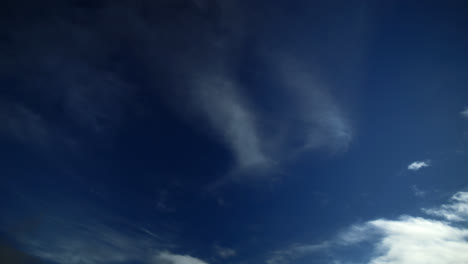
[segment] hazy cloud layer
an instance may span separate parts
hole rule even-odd
[[[36,23],[28,22],[22,31],[8,33],[16,52],[0,53],[2,60],[1,68],[5,76],[18,81],[19,92],[35,100],[31,102],[14,101],[9,109],[0,109],[0,121],[5,132],[23,140],[59,144],[46,138],[59,134],[68,139],[77,140],[76,131],[93,136],[106,136],[118,131],[119,127],[145,107],[138,96],[142,92],[164,102],[196,128],[201,125],[210,127],[232,153],[237,171],[253,168],[269,168],[296,153],[324,148],[334,152],[347,149],[353,138],[353,130],[344,110],[327,87],[310,76],[316,73],[307,69],[309,65],[306,60],[299,61],[304,66],[278,67],[277,73],[262,69],[290,100],[279,100],[277,106],[286,117],[278,119],[275,113],[268,113],[249,96],[250,84],[239,80],[239,70],[247,65],[240,64],[238,58],[246,55],[241,53],[241,47],[250,40],[248,23],[256,23],[258,18],[245,11],[242,4],[219,1],[176,1],[182,8],[174,8],[164,1],[143,1],[140,5],[117,2],[102,2],[93,12],[78,5],[43,14]],[[18,17],[30,7],[17,8]],[[272,65],[281,65],[283,61],[271,61]],[[258,38],[260,44],[270,40]],[[143,15],[149,12],[155,16]],[[268,96],[268,90],[262,96]]]
[[[102,264],[135,262],[149,264],[205,264],[207,263],[188,255],[180,255],[171,253],[166,249],[174,246],[163,242],[154,234],[146,229],[142,232],[130,232],[126,233],[104,225],[98,224],[78,224],[76,225],[70,224],[66,227],[61,225],[55,226],[53,230],[49,230],[44,238],[27,236],[20,239],[24,247],[30,254],[43,260],[50,261],[59,264]]]

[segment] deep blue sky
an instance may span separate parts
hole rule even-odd
[[[0,259],[2,263],[97,264],[149,264],[264,263],[268,264],[337,263],[341,264],[466,263],[468,256],[460,253],[443,256],[438,252],[462,252],[467,249],[468,187],[468,6],[462,1],[304,1],[223,1],[211,0],[105,1],[42,1],[19,0],[0,3]],[[420,245],[428,260],[414,254]],[[432,234],[433,226],[440,226],[444,233]],[[456,250],[444,240],[451,239],[459,246]],[[419,242],[434,239],[437,243],[426,245]],[[413,248],[410,254],[403,254],[406,248]]]

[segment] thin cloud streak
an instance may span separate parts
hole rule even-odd
[[[188,255],[181,255],[169,252],[168,249],[174,246],[169,243],[165,243],[161,237],[148,230],[143,228],[138,232],[131,231],[125,232],[116,229],[106,225],[97,223],[75,224],[71,221],[62,222],[61,220],[50,222],[44,228],[44,234],[40,234],[33,237],[29,235],[24,235],[19,238],[19,241],[27,253],[40,259],[59,264],[103,264],[136,262],[144,264],[207,264],[204,261]]]
[[[221,136],[226,143],[232,150],[240,168],[246,168],[259,165],[266,165],[269,159],[261,148],[261,143],[256,126],[254,115],[247,107],[238,90],[232,80],[218,76],[212,76],[197,80],[194,84],[200,88],[195,93],[196,103],[208,120],[211,125]]]

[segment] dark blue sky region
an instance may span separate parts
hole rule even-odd
[[[40,1],[3,1],[0,8],[0,263],[91,264],[324,264],[457,264],[468,263],[468,161],[468,6],[462,1],[230,1],[207,0],[105,1]]]

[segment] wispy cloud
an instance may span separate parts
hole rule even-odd
[[[430,161],[426,160],[428,161],[418,161],[412,162],[412,163],[408,165],[408,170],[417,171],[425,167],[429,167],[430,165]]]
[[[318,244],[298,244],[292,245],[285,249],[272,252],[266,261],[267,264],[285,264],[301,258],[308,255],[327,249],[331,245],[327,242],[323,242]]]
[[[99,264],[122,263],[136,262],[144,264],[159,264],[163,263],[174,264],[207,264],[203,261],[190,255],[171,253],[174,246],[170,243],[164,242],[162,238],[145,228],[138,230],[128,230],[116,229],[110,226],[94,222],[78,222],[55,218],[50,221],[44,222],[40,232],[33,236],[29,235],[22,235],[18,238],[20,243],[29,254],[43,260],[59,264]]]
[[[255,117],[252,111],[248,107],[232,80],[229,78],[221,76],[207,76],[193,81],[198,88],[194,95],[197,101],[196,105],[200,108],[212,126],[219,134],[233,151],[238,164],[242,168],[247,168],[252,166],[267,165],[269,160],[266,154],[262,151],[261,142],[256,126]]]
[[[289,111],[289,115],[294,115],[296,120],[300,123],[299,128],[303,141],[303,148],[307,150],[322,148],[327,148],[333,152],[346,150],[349,146],[353,138],[353,130],[350,122],[346,114],[332,95],[329,87],[318,79],[314,73],[306,70],[297,61],[286,60],[279,69],[282,82],[287,90],[291,93],[293,104]]]
[[[466,119],[468,120],[468,107],[467,107],[462,111],[460,112],[461,116]]]
[[[237,255],[237,252],[233,249],[225,247],[222,247],[216,244],[214,247],[217,255],[222,258],[225,259],[232,257]]]
[[[411,186],[411,188],[413,192],[414,196],[418,197],[422,197],[426,196],[427,192],[421,189],[415,185]]]
[[[154,257],[151,263],[154,264],[207,264],[207,263],[197,258],[187,255],[180,255],[174,254],[167,252],[161,252]]]
[[[438,208],[424,209],[422,210],[426,213],[434,216],[438,216],[444,218],[449,221],[468,221],[468,192],[459,192],[452,197],[449,204],[445,204]]]

